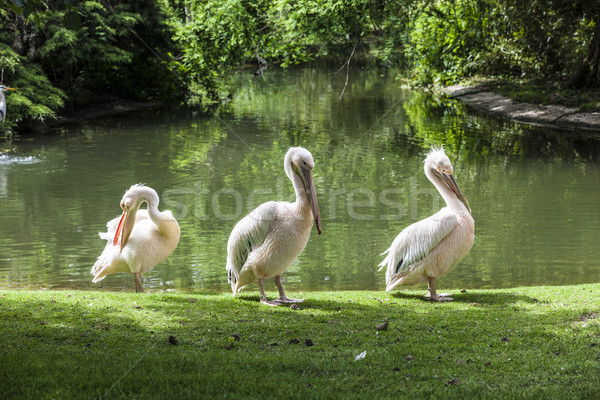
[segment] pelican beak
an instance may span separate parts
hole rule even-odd
[[[311,207],[312,212],[316,226],[319,235],[321,234],[320,217],[318,202],[316,193],[313,182],[312,177],[311,169],[303,166],[300,166],[300,176],[304,184]]]
[[[447,174],[443,172],[439,172],[444,182],[456,195],[461,202],[466,206],[467,210],[471,213],[471,209],[467,200],[463,194],[454,177],[453,174]]]
[[[113,245],[116,245],[120,238],[120,251],[121,253],[124,246],[125,246],[130,236],[135,222],[136,216],[136,212],[130,212],[130,209],[125,208],[122,215],[117,228],[113,241]]]
[[[16,89],[9,87],[5,87],[4,91],[5,90],[13,90],[13,91]]]

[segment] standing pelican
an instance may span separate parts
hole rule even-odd
[[[380,265],[380,269],[387,265],[386,282],[388,292],[398,285],[410,285],[425,281],[428,282],[429,292],[427,296],[436,301],[449,301],[454,300],[445,294],[437,294],[436,289],[436,279],[447,273],[469,253],[474,241],[474,222],[468,202],[462,193],[453,175],[453,168],[443,148],[430,150],[425,160],[424,167],[426,176],[438,190],[445,201],[447,205],[434,215],[413,224],[404,229],[395,239],[388,250],[384,254],[388,254]]]
[[[227,249],[228,253],[226,269],[228,273],[228,279],[234,295],[243,287],[257,280],[261,299],[261,303],[273,306],[285,303],[292,303],[304,301],[299,299],[290,299],[286,295],[281,282],[281,275],[302,251],[307,243],[312,226],[313,217],[319,234],[321,233],[319,209],[311,172],[314,167],[313,157],[309,151],[300,147],[293,147],[288,150],[284,160],[285,171],[293,184],[297,200],[293,203],[270,201],[259,206],[236,224],[229,238]],[[263,285],[264,279],[273,276],[279,291],[279,299],[271,301],[266,300]]]
[[[0,122],[4,122],[6,115],[7,108],[4,93],[5,90],[15,90],[14,88],[3,86],[5,85],[0,85]]]
[[[137,292],[143,292],[141,280],[141,274],[147,272],[170,255],[178,244],[180,236],[180,228],[171,211],[160,212],[158,208],[159,198],[155,190],[149,187],[141,185],[134,185],[124,194],[120,205],[123,210],[123,215],[107,222],[107,233],[99,233],[101,238],[108,241],[107,245],[92,268],[91,273],[94,277],[92,282],[96,283],[109,274],[124,272],[133,274]],[[147,210],[138,208],[143,202],[147,202]]]

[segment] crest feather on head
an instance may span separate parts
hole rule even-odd
[[[444,147],[441,145],[439,146],[433,146],[429,152],[427,153],[426,158],[427,159],[434,156],[446,156]],[[425,159],[424,162],[426,161]]]

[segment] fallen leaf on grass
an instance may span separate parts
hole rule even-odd
[[[407,355],[406,358],[406,360],[410,361],[414,359],[415,357],[412,355]]]
[[[377,326],[376,329],[379,331],[387,330],[388,326],[388,322],[387,321]]]
[[[366,353],[368,352],[364,351],[363,352],[359,354],[355,357],[354,361],[358,361],[364,359],[366,357]]]

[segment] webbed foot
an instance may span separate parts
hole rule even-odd
[[[272,306],[277,306],[292,303],[299,303],[304,301],[304,299],[293,299],[286,297],[288,296],[285,296],[269,301],[265,299],[261,299],[261,303]]]

